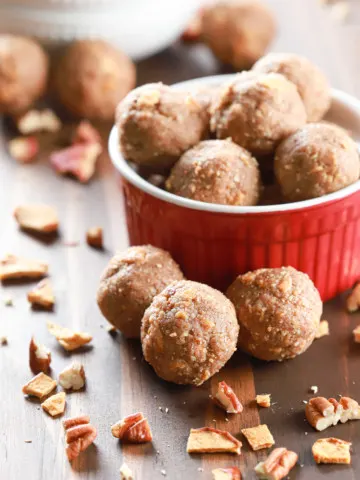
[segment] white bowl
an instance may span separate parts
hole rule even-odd
[[[116,2],[109,0],[101,0],[101,8],[95,0],[54,0],[50,2],[40,2],[44,4],[52,4],[56,1],[58,5],[66,8],[41,8],[15,5],[7,6],[0,4],[0,32],[4,32],[31,36],[36,38],[46,46],[57,46],[81,38],[102,38],[117,46],[134,59],[139,59],[150,55],[164,48],[170,44],[180,35],[199,4],[201,0],[123,0]]]

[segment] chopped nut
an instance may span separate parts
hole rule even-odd
[[[18,127],[19,132],[25,135],[29,134],[43,131],[48,132],[56,132],[60,130],[62,125],[60,120],[53,111],[49,109],[46,109],[42,111],[36,110],[31,110],[16,119],[15,118],[17,129]]]
[[[55,298],[51,282],[49,279],[44,279],[38,283],[32,290],[28,292],[28,296],[27,297],[29,302],[33,305],[39,306],[46,309],[52,309],[55,302]]]
[[[93,127],[89,121],[83,119],[79,124],[76,129],[72,141],[72,145],[79,144],[97,144],[95,143],[101,144],[101,137],[97,130]]]
[[[152,435],[150,427],[146,418],[144,418],[143,414],[140,412],[128,416],[123,419],[111,427],[111,431],[113,436],[120,439],[121,442],[128,443],[132,443],[136,444],[150,442],[152,441]]]
[[[124,463],[123,463],[120,469],[120,479],[123,480],[134,480],[134,476],[130,468]]]
[[[43,345],[39,344],[35,341],[34,337],[32,337],[29,347],[29,361],[30,367],[33,373],[37,374],[41,372],[45,373],[49,371],[51,362],[51,354],[49,350]]]
[[[351,313],[358,311],[360,307],[360,283],[358,283],[353,289],[349,296],[348,297],[346,303],[347,310],[350,314]]]
[[[240,454],[242,443],[234,437],[229,432],[209,427],[205,427],[197,429],[191,429],[187,444],[187,453],[207,453],[226,452]]]
[[[14,216],[20,227],[26,230],[35,231],[41,233],[52,233],[57,231],[59,223],[57,212],[53,207],[43,204],[26,204],[17,207],[14,212]]]
[[[48,321],[47,326],[49,333],[55,336],[58,341],[67,351],[71,351],[76,349],[88,343],[92,340],[92,336],[90,334],[83,332],[77,332],[73,331],[69,328],[63,327],[52,322]]]
[[[89,246],[91,246],[95,248],[102,249],[103,247],[103,229],[100,227],[91,227],[87,232],[86,236],[86,240]]]
[[[308,403],[305,408],[305,414],[309,424],[319,431],[322,431],[332,425],[336,425],[340,419],[343,409],[339,402],[332,398],[328,400],[323,397],[317,397],[310,399]]]
[[[256,403],[260,406],[264,408],[269,408],[271,405],[271,394],[258,394],[260,395],[256,395]]]
[[[8,338],[5,336],[0,336],[0,344],[1,346],[5,346],[8,345]]]
[[[38,140],[34,137],[18,137],[14,138],[8,142],[8,151],[12,158],[21,163],[30,163],[34,160],[37,155],[39,151],[39,145]]]
[[[256,427],[242,429],[241,431],[246,438],[249,443],[251,447],[254,451],[270,447],[275,444],[274,439],[267,425],[263,424]]]
[[[202,21],[203,13],[204,9],[200,9],[190,21],[184,32],[183,32],[181,36],[181,40],[185,42],[198,42],[201,40],[202,32]]]
[[[65,392],[60,392],[50,397],[41,404],[42,408],[49,414],[54,417],[63,414],[65,410],[66,400],[66,396]]]
[[[316,334],[314,339],[318,339],[324,336],[330,335],[329,334],[329,326],[328,321],[324,320],[321,320]]]
[[[42,398],[52,392],[57,386],[57,382],[42,372],[37,375],[29,382],[24,386],[22,390],[24,394],[35,396],[41,399]]]
[[[298,456],[295,452],[287,450],[286,448],[275,448],[271,453],[266,460],[259,463],[255,466],[255,471],[259,477],[265,480],[280,480],[284,478],[288,475],[290,471],[295,465],[298,459]]]
[[[360,325],[358,325],[353,331],[354,339],[355,343],[360,343]]]
[[[212,470],[212,472],[213,480],[241,480],[241,474],[240,470],[236,467],[230,467],[228,468],[219,468]]]
[[[112,325],[107,325],[106,328],[107,332],[111,335],[115,335],[117,333],[117,329]]]
[[[241,403],[233,390],[226,382],[222,381],[223,382],[219,382],[217,392],[214,398],[214,401],[217,405],[228,413],[240,413],[243,411],[243,407]]]
[[[65,389],[79,390],[84,387],[85,383],[85,373],[83,365],[79,362],[74,362],[62,371],[59,375],[59,384]]]
[[[340,439],[334,438],[326,438],[317,440],[313,445],[312,450],[313,456],[316,463],[333,464],[350,464],[351,460],[350,449],[351,443]]]
[[[47,274],[48,270],[48,265],[35,260],[29,260],[24,258],[9,254],[4,258],[0,261],[0,281],[11,279],[28,278],[40,278]]]
[[[50,156],[50,162],[57,172],[61,174],[71,174],[77,178],[80,182],[84,183],[88,182],[95,172],[95,166],[98,157],[102,151],[102,146],[98,143],[88,143],[86,144],[77,144],[58,151],[53,152]]]
[[[357,401],[348,397],[341,397],[339,401],[340,404],[343,408],[340,419],[341,423],[345,423],[349,420],[356,420],[360,419],[360,407]]]
[[[94,441],[97,435],[97,431],[95,427],[89,423],[90,421],[89,416],[81,416],[69,419],[68,419],[63,422],[64,429],[66,430],[66,440],[67,444],[66,451],[69,461],[71,461],[78,457],[80,453],[88,448]]]

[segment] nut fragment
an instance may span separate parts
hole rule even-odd
[[[343,407],[334,399],[327,399],[323,397],[317,397],[310,399],[305,408],[305,414],[309,424],[319,431],[322,431],[332,425],[336,425],[340,419],[341,413],[342,415]]]
[[[274,439],[267,425],[263,424],[256,427],[242,429],[241,431],[246,438],[249,443],[251,447],[254,451],[270,447],[275,444]]]
[[[102,150],[102,146],[98,143],[93,143],[79,144],[79,143],[63,149],[53,152],[50,156],[50,162],[57,172],[61,174],[70,174],[77,178],[80,182],[84,183],[88,182],[95,172],[96,161]]]
[[[95,248],[102,249],[103,247],[103,229],[100,227],[92,227],[87,231],[86,238],[88,245],[93,247]]]
[[[31,260],[20,257],[14,255],[8,254],[0,262],[0,281],[11,279],[32,278],[40,278],[47,274],[48,270],[48,265],[35,260]]]
[[[313,456],[316,463],[335,464],[350,464],[351,460],[350,449],[351,443],[340,439],[334,438],[326,438],[317,440],[313,445],[312,450]]]
[[[30,163],[34,160],[37,155],[39,151],[39,144],[37,138],[30,136],[28,137],[16,137],[8,142],[8,149],[10,156],[16,160],[21,163]]]
[[[357,401],[348,397],[341,397],[339,401],[340,404],[343,408],[340,419],[341,423],[345,423],[349,420],[359,420],[360,418],[360,407]]]
[[[260,395],[256,395],[256,404],[264,408],[269,408],[271,405],[271,394],[258,394]]]
[[[229,432],[209,427],[205,427],[197,429],[191,429],[187,444],[187,453],[207,453],[226,452],[240,454],[242,443],[234,437]]]
[[[22,390],[24,394],[35,396],[41,399],[42,398],[50,393],[54,390],[57,385],[57,382],[42,372],[37,375],[24,386]]]
[[[202,30],[202,25],[203,9],[200,9],[190,21],[185,30],[182,34],[181,36],[181,40],[185,42],[198,42],[201,40]]]
[[[146,418],[144,418],[143,414],[140,412],[128,416],[123,419],[115,424],[111,427],[111,431],[113,436],[120,439],[123,443],[134,443],[136,444],[141,443],[152,442],[152,435],[150,427]]]
[[[1,346],[5,346],[8,345],[8,338],[5,336],[0,336],[0,344]]]
[[[58,341],[67,351],[71,351],[76,349],[88,343],[92,340],[92,336],[85,332],[77,332],[70,329],[66,327],[63,327],[52,322],[48,321],[47,326],[49,333],[55,336]]]
[[[241,403],[232,388],[224,381],[218,383],[218,390],[214,398],[214,402],[221,408],[225,410],[228,413],[240,413],[243,411],[243,407]]]
[[[79,362],[74,362],[63,370],[59,375],[59,384],[65,389],[79,390],[84,387],[85,383],[85,373],[83,365]]]
[[[359,325],[353,330],[353,334],[355,343],[360,343],[360,325]]]
[[[241,480],[241,474],[240,470],[236,467],[231,467],[227,468],[220,468],[212,470],[213,480]]]
[[[43,204],[26,204],[17,207],[14,212],[14,216],[20,227],[26,230],[34,231],[40,233],[53,233],[57,231],[59,223],[57,212],[53,207]]]
[[[63,422],[64,429],[66,430],[66,440],[67,444],[66,451],[69,461],[71,461],[78,457],[80,453],[88,448],[94,441],[97,435],[97,431],[95,427],[89,423],[90,421],[89,416],[81,416],[77,417],[68,419]]]
[[[259,462],[255,468],[255,472],[261,479],[268,480],[280,480],[284,478],[288,475],[290,471],[295,465],[298,459],[298,456],[295,452],[287,450],[286,448],[275,448],[271,453],[265,461]]]
[[[51,309],[54,305],[55,301],[55,297],[53,291],[51,281],[48,279],[44,279],[38,283],[30,292],[29,290],[27,297],[29,302],[34,305],[47,309]]]
[[[79,144],[92,144],[96,143],[101,144],[101,139],[100,135],[97,130],[93,127],[89,121],[84,120],[79,123],[76,129],[72,141],[72,145]]]
[[[360,307],[360,283],[358,283],[353,289],[349,296],[348,297],[346,303],[347,311],[351,313],[358,311]]]
[[[329,334],[329,326],[328,321],[324,320],[321,320],[316,334],[314,339],[318,339],[324,336],[330,335]]]
[[[50,366],[51,362],[51,353],[44,345],[40,344],[35,341],[34,337],[32,337],[29,347],[29,362],[31,370],[36,374],[43,372],[45,373],[49,371]]]
[[[65,392],[60,392],[50,397],[41,404],[43,410],[53,417],[56,416],[63,414],[65,410],[66,400],[66,396]]]
[[[42,111],[36,110],[31,110],[27,112],[21,116],[15,119],[16,125],[19,132],[25,135],[34,133],[42,131],[47,132],[56,132],[60,130],[62,125],[60,120],[57,116],[51,109],[46,109]]]
[[[120,469],[120,479],[123,480],[134,480],[134,476],[133,473],[127,464],[123,463]]]

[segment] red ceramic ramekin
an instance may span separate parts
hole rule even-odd
[[[110,155],[116,169],[120,174],[120,181],[124,194],[130,245],[151,244],[168,250],[181,266],[187,278],[209,284],[222,290],[228,287],[238,274],[262,267],[277,267],[290,265],[308,274],[312,278],[324,301],[352,286],[360,277],[360,181],[339,191],[320,198],[288,204],[246,207],[238,207],[210,204],[179,197],[153,186],[133,171],[120,154],[116,126],[110,134],[109,145]],[[351,130],[355,137],[360,138],[360,101],[340,91],[333,90],[333,101],[329,119]],[[215,84],[226,80],[230,76],[218,76],[185,82],[176,86],[189,87],[195,84]]]

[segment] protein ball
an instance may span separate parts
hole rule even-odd
[[[170,285],[156,297],[145,313],[142,321],[141,334],[142,347],[145,359],[149,362],[159,376],[165,380],[179,384],[189,384],[200,385],[222,368],[235,351],[239,329],[233,305],[222,293],[206,285],[195,282],[183,280]]]
[[[270,53],[258,61],[253,67],[253,71],[261,73],[278,73],[283,75],[296,86],[305,106],[308,122],[315,122],[323,118],[330,106],[331,100],[331,95],[330,86],[325,76],[318,67],[305,57],[299,55],[288,53]]]
[[[97,302],[104,317],[127,337],[134,338],[140,338],[141,320],[146,309],[152,301],[153,297],[163,290],[170,283],[183,279],[183,275],[179,267],[167,251],[149,245],[144,246],[135,246],[115,255],[110,261],[102,275],[97,294]]]
[[[184,152],[196,144],[205,137],[208,131],[208,120],[204,111],[204,106],[199,103],[191,93],[177,90],[158,82],[157,84],[148,84],[132,91],[120,104],[117,111],[117,123],[121,152],[127,160],[142,165],[146,165],[158,170],[169,168],[177,161]]]
[[[315,337],[322,312],[322,303],[318,292],[313,283],[307,275],[291,267],[261,269],[238,276],[228,290],[226,294],[235,306],[237,316],[240,326],[238,344],[241,349],[262,360],[282,360],[294,357],[304,352],[311,344]]]
[[[227,205],[255,205],[259,199],[260,189],[260,175],[257,161],[248,151],[228,140],[207,140],[200,143],[186,152],[174,166],[166,183],[167,190],[177,195],[199,201]]]
[[[216,57],[221,61],[232,66],[237,70],[248,69],[264,54],[275,35],[276,31],[276,25],[274,16],[267,6],[257,1],[243,0],[235,1],[222,1],[205,7],[202,19],[202,39],[210,48]]]
[[[356,144],[343,129],[331,124],[308,124],[283,141],[276,151],[275,160],[275,174],[284,196],[288,201],[299,201],[319,197],[341,189],[357,181],[360,174],[360,162]]]
[[[294,84],[288,81],[284,76],[274,73],[258,75],[252,73],[244,75],[240,74],[224,88],[218,102],[212,106],[211,130],[221,139],[230,137],[236,143],[256,155],[264,155],[272,153],[280,142],[305,124],[307,119],[304,105]]]
[[[0,37],[0,113],[14,115],[25,113],[37,99],[44,94],[47,86],[48,74],[48,58],[46,54],[39,44],[28,38],[12,35],[2,34]]]
[[[71,44],[57,64],[55,69],[54,80],[55,91],[60,102],[75,116],[109,121],[114,119],[116,108],[118,104],[135,85],[136,79],[136,71],[133,63],[124,53],[106,42],[101,40],[81,40]]]

